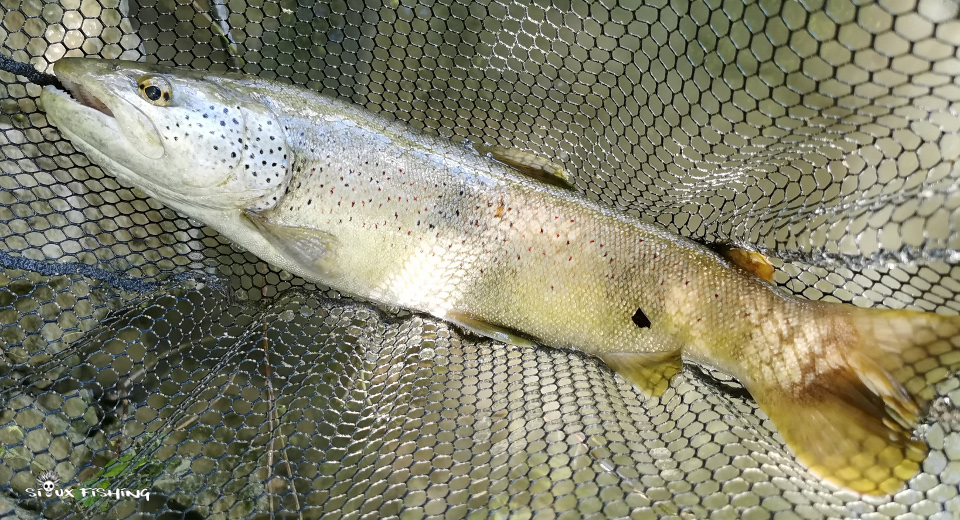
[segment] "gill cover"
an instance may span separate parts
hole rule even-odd
[[[288,157],[284,136],[275,115],[255,97],[257,78],[211,74],[188,70],[131,62],[82,58],[63,58],[55,64],[54,71],[73,97],[49,86],[40,97],[49,119],[82,151],[108,172],[142,189],[162,201],[183,203],[211,208],[264,209],[271,206],[285,187]]]

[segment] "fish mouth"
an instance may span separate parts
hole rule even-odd
[[[65,78],[59,78],[62,84],[67,91],[58,91],[70,96],[75,101],[81,105],[95,110],[111,118],[115,118],[114,114],[106,104],[98,98],[89,90],[85,88],[81,84]],[[58,90],[54,86],[54,90]]]
[[[102,100],[94,94],[91,90],[76,82],[60,78],[63,89],[53,85],[44,85],[41,95],[41,102],[48,116],[55,125],[62,128],[58,122],[62,120],[64,122],[75,121],[74,117],[83,115],[87,119],[91,118],[110,128],[116,126],[116,116],[113,110]],[[51,115],[51,108],[55,108],[57,113]]]
[[[79,140],[103,153],[113,150],[114,158],[127,157],[134,153],[150,159],[159,159],[164,156],[165,150],[158,130],[149,117],[136,104],[136,99],[128,93],[136,91],[135,83],[126,75],[117,73],[111,65],[92,60],[76,58],[66,58],[55,63],[54,72],[63,88],[47,85],[41,93],[41,100],[49,120],[72,140]]]

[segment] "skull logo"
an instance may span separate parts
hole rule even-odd
[[[45,496],[50,497],[54,496],[56,485],[59,483],[60,479],[59,475],[52,471],[47,471],[37,477],[37,481],[38,487],[44,491]]]

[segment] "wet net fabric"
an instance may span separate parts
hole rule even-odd
[[[517,348],[479,339],[433,319],[353,301],[274,269],[202,226],[106,176],[47,123],[37,101],[40,88],[0,72],[0,516],[12,518],[405,518],[952,519],[960,516],[960,378],[941,383],[930,416],[915,433],[931,446],[921,473],[893,497],[867,498],[830,487],[798,465],[767,418],[734,379],[690,364],[660,399],[645,398],[597,361],[568,351]],[[612,207],[706,242],[729,242],[761,250],[777,265],[776,282],[798,295],[866,306],[960,313],[960,3],[954,0],[820,1],[739,0],[539,3],[262,0],[0,0],[0,53],[47,70],[62,56],[94,56],[159,62],[215,71],[236,70],[308,86],[450,138],[527,149],[561,163],[576,176],[577,189]],[[27,492],[47,470],[59,476],[58,488],[150,489],[151,497],[32,498]]]

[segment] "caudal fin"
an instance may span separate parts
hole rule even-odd
[[[890,494],[900,489],[906,481],[917,474],[927,451],[926,444],[912,437],[913,431],[935,395],[934,386],[960,369],[960,317],[910,311],[863,309],[831,304],[815,304],[813,316],[817,323],[811,324],[794,341],[818,339],[822,344],[804,348],[810,358],[800,370],[804,377],[800,384],[785,385],[782,378],[761,376],[748,383],[748,389],[774,423],[799,460],[814,473],[835,484],[866,494]]]

